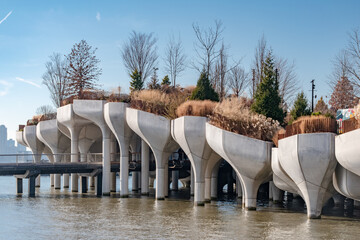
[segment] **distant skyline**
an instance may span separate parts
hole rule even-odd
[[[123,44],[127,41],[132,30],[147,33],[153,32],[158,41],[157,45],[159,57],[158,70],[159,79],[165,75],[163,58],[166,45],[171,35],[180,35],[188,60],[195,59],[194,45],[196,41],[192,24],[197,23],[202,27],[214,26],[214,20],[221,20],[225,28],[223,35],[224,44],[229,47],[230,61],[242,59],[241,64],[247,71],[251,70],[255,47],[263,34],[274,54],[296,64],[295,70],[299,84],[299,91],[303,90],[310,101],[310,80],[315,79],[318,99],[322,96],[328,101],[330,90],[327,84],[332,71],[332,61],[337,53],[347,45],[349,32],[360,27],[360,1],[207,1],[33,1],[1,0],[0,7],[0,123],[8,126],[8,137],[15,139],[15,132],[19,124],[23,124],[34,115],[39,105],[52,105],[47,88],[42,83],[42,76],[45,71],[45,64],[53,52],[68,54],[73,45],[84,39],[92,46],[98,48],[97,53],[103,72],[99,82],[106,91],[121,85],[123,93],[129,91],[129,77],[122,62],[120,51]],[[189,66],[177,81],[181,86],[195,85],[200,74]]]

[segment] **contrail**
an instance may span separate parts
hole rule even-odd
[[[8,18],[12,13],[12,11],[10,11],[1,21],[0,19],[0,24]]]
[[[41,88],[41,86],[31,81],[23,79],[19,77],[16,77],[16,80],[29,84],[34,86],[38,88]]]

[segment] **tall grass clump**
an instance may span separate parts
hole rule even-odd
[[[201,101],[199,100],[190,100],[181,104],[176,110],[176,115],[177,117],[186,116],[199,116],[206,117],[212,114],[217,104],[218,103],[208,100]]]
[[[216,126],[225,130],[237,133],[245,136],[267,141],[271,141],[274,135],[279,129],[279,122],[260,114],[251,111],[248,101],[244,98],[241,99],[237,98],[230,98],[224,100],[215,107],[213,114],[209,116],[210,120],[210,124]]]
[[[131,96],[130,107],[140,110],[152,113],[163,116],[170,119],[176,119],[176,110],[180,104],[181,104],[190,96],[190,92],[184,89],[176,88],[168,88],[164,90],[157,89],[136,91],[132,92]]]
[[[321,115],[312,115],[310,116],[304,116],[300,117],[290,125],[289,124],[286,128],[286,137],[298,134],[310,133],[329,132],[336,133],[336,127],[337,129],[336,121],[333,117],[329,116]]]

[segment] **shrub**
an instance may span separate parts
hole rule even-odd
[[[170,88],[166,88],[166,91],[158,90],[159,89],[150,90],[134,91],[131,95],[131,99],[130,106],[133,108],[152,113],[164,116],[170,119],[176,118],[176,110],[178,106],[182,103],[189,97],[188,93],[180,89],[176,88],[172,88],[168,87]]]
[[[215,107],[213,114],[209,116],[211,124],[218,127],[228,131],[234,132],[245,136],[254,138],[262,140],[271,141],[274,135],[279,129],[279,122],[260,114],[255,113],[251,111],[249,105],[248,107],[246,99],[231,98],[224,100]]]
[[[197,82],[197,85],[195,89],[194,89],[190,98],[192,100],[204,100],[219,101],[219,96],[211,86],[210,82],[206,73],[204,72],[202,72]]]
[[[177,117],[186,116],[200,116],[207,117],[207,116],[212,114],[214,109],[217,104],[218,103],[208,100],[201,101],[197,100],[191,100],[183,103],[176,109],[176,113]]]

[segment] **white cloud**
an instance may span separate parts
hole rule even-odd
[[[38,88],[40,88],[42,87],[38,84],[28,80],[22,79],[24,78],[16,77],[16,80],[29,84],[34,86]]]
[[[0,80],[0,97],[3,96],[7,95],[9,91],[12,86],[12,84],[6,81],[2,80]]]
[[[12,11],[10,11],[1,21],[0,19],[0,24],[6,20],[12,13]]]
[[[101,20],[101,16],[99,12],[97,12],[96,17],[97,21],[100,21]]]

